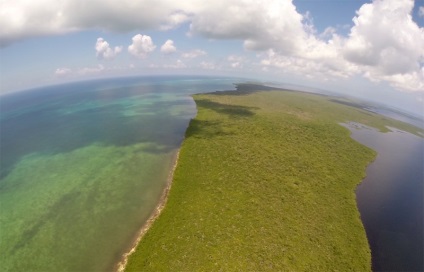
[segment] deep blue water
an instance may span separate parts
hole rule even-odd
[[[383,133],[361,125],[356,124],[350,127],[353,139],[375,150],[378,154],[376,160],[367,167],[367,176],[358,187],[356,193],[358,206],[372,252],[372,263],[373,271],[424,271],[424,240],[423,236],[424,230],[423,226],[424,218],[424,139],[403,131],[395,129],[391,132]]]

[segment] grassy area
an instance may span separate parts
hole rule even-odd
[[[198,116],[190,123],[181,151],[173,183],[165,209],[144,237],[129,261],[126,271],[325,271],[368,271],[372,268],[370,252],[356,205],[354,190],[364,177],[366,167],[375,157],[375,152],[352,140],[347,129],[340,126],[339,122],[354,121],[380,128],[386,125],[395,126],[399,123],[353,107],[331,102],[329,97],[301,93],[276,91],[256,92],[237,93],[230,92],[194,96],[198,109]]]

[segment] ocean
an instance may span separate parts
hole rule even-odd
[[[0,241],[0,267],[2,271],[112,271],[122,256],[131,246],[139,230],[154,210],[165,187],[177,153],[190,120],[197,112],[190,94],[233,89],[237,79],[229,78],[164,76],[158,77],[140,77],[98,80],[46,87],[4,95],[0,99]]]

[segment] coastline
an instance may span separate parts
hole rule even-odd
[[[182,185],[178,180],[184,180],[184,190],[178,190],[181,198],[188,199],[191,194],[197,197],[176,206],[174,195],[170,196],[167,203],[171,209],[165,211],[139,245],[139,249],[131,257],[126,268],[130,271],[197,270],[233,270],[236,265],[239,270],[263,270],[264,258],[272,270],[303,270],[307,267],[323,271],[350,267],[356,271],[371,271],[371,257],[369,245],[357,206],[354,191],[364,177],[363,172],[373,157],[371,151],[353,140],[338,141],[342,138],[350,138],[344,129],[320,129],[295,130],[291,127],[304,128],[315,120],[305,120],[291,117],[274,119],[274,112],[290,112],[297,105],[304,107],[303,96],[284,92],[268,92],[243,96],[203,94],[195,97],[198,114],[187,130],[183,155],[179,159],[179,176],[173,190]],[[328,145],[318,145],[319,149],[313,149],[315,156],[310,156],[310,150],[319,138],[334,140],[323,142],[333,146],[337,141],[335,156],[341,159],[335,159],[328,151]],[[239,241],[254,242],[255,250],[261,251],[261,257],[252,256],[251,249]],[[330,157],[331,167],[324,167],[326,171],[313,171],[321,169],[321,156]],[[322,186],[315,181],[327,180],[327,171],[340,173]],[[335,122],[327,110],[318,115],[319,120]],[[283,161],[289,161],[293,167],[283,169],[287,175],[278,175]],[[309,158],[312,168],[299,164],[297,158]],[[279,107],[279,103],[268,104],[268,101],[283,100],[289,105],[287,109]],[[294,159],[290,147],[299,142],[298,137],[304,140],[301,148],[297,145]],[[174,218],[172,230],[164,232],[164,223],[169,223],[170,218]],[[168,248],[163,248],[164,241],[177,241]],[[311,97],[326,106],[324,98]],[[304,227],[305,219],[313,223],[311,227]],[[273,111],[253,111],[270,107]],[[253,128],[253,136],[244,132]],[[316,214],[330,214],[326,218]],[[348,151],[353,156],[342,156]],[[273,250],[270,245],[284,250]],[[341,186],[340,179],[348,184]],[[228,240],[228,233],[235,238]],[[229,126],[238,128],[228,131]],[[346,231],[351,235],[346,240]],[[257,95],[265,96],[261,101]],[[294,258],[302,261],[293,263]],[[201,176],[202,182],[195,181]],[[337,254],[329,254],[335,249]],[[288,135],[287,128],[293,132]],[[319,249],[313,247],[320,243]],[[301,236],[309,239],[297,239]],[[258,118],[251,118],[255,113]],[[256,144],[259,137],[261,144]],[[337,203],[342,205],[327,205]]]
[[[272,268],[283,267],[289,270],[301,270],[305,268],[305,263],[322,271],[349,267],[358,271],[371,271],[372,257],[370,244],[358,204],[357,191],[367,175],[367,168],[376,160],[377,152],[352,137],[352,133],[331,127],[336,119],[339,123],[345,115],[354,120],[367,121],[370,125],[383,126],[377,116],[365,120],[362,112],[356,112],[349,108],[338,109],[338,105],[319,111],[330,102],[320,98],[313,99],[321,103],[312,107],[310,111],[317,113],[317,118],[306,120],[287,116],[282,123],[267,117],[273,117],[272,113],[255,111],[266,107],[303,117],[302,113],[290,111],[296,105],[307,107],[299,95],[272,92],[264,94],[269,99],[284,98],[290,108],[281,110],[277,103],[271,104],[255,98],[255,93],[244,96],[220,96],[206,93],[194,97],[199,110],[198,114],[187,130],[185,150],[179,161],[182,175],[174,176],[175,167],[171,176],[190,185],[178,191],[186,196],[195,195],[194,204],[187,202],[184,207],[175,204],[173,195],[161,201],[161,205],[169,205],[170,210],[164,211],[154,227],[150,228],[153,222],[147,228],[150,232],[139,245],[140,251],[133,250],[130,262],[123,264],[120,271],[125,269],[135,271],[190,270],[202,267],[206,270],[213,270],[218,264],[223,271],[234,257],[233,252],[237,252],[237,265],[251,271],[254,264],[258,270],[263,268],[263,258],[255,259],[243,244],[237,243],[247,236],[239,235],[242,231],[261,238],[268,237],[269,241],[263,242],[261,253],[268,258]],[[276,158],[291,162],[293,167],[284,169],[288,178],[268,175],[258,171],[251,174],[252,169],[281,170],[281,164],[273,164]],[[239,222],[245,219],[260,218],[263,210],[276,215],[265,217],[271,223],[265,227],[257,220],[249,220],[257,228],[243,229],[247,225]],[[164,231],[165,222],[172,216],[184,214],[183,220],[173,220],[173,231]],[[281,235],[275,236],[270,225],[283,226],[279,230],[289,225]],[[283,245],[284,251],[267,251],[270,244]],[[178,241],[171,244],[172,249],[162,247],[157,241],[171,241]],[[329,157],[330,167],[321,165],[321,155]],[[296,144],[296,156],[286,154],[292,144]],[[259,128],[253,131],[255,137],[250,137],[244,131],[253,128],[252,124]],[[253,143],[253,152],[245,151],[245,143]],[[269,199],[273,200],[263,209],[256,208]],[[313,223],[311,227],[303,228],[305,219]],[[312,167],[300,163],[296,158],[305,159]],[[353,187],[340,186],[340,180],[348,182]],[[278,126],[271,126],[262,120],[278,122]],[[318,243],[323,250],[308,250]],[[296,263],[291,262],[297,254],[302,262]],[[258,186],[258,180],[264,180],[268,186]],[[267,196],[266,199],[255,199],[255,194]],[[306,241],[293,238],[299,236],[310,237]],[[294,216],[281,217],[281,208],[285,209],[285,214]],[[328,218],[316,217],[316,214],[329,214]],[[232,233],[235,241],[229,241],[227,233]],[[181,185],[178,180],[172,190],[176,190]],[[201,251],[206,245],[211,247],[211,251]],[[187,217],[192,223],[190,228],[186,227]],[[323,185],[318,184],[315,180],[328,182]],[[218,243],[220,252],[213,251]],[[260,145],[256,145],[258,137],[262,139]],[[281,182],[272,181],[284,181],[287,186],[281,187]],[[204,197],[199,197],[199,192],[206,192]],[[302,141],[303,145],[299,149],[299,136]],[[201,183],[194,181],[199,177],[203,179]],[[217,228],[229,230],[225,234]],[[256,113],[259,118],[248,118]],[[321,145],[321,139],[330,139]],[[279,148],[275,149],[275,142],[280,143]],[[249,166],[250,158],[256,162]],[[273,186],[279,190],[267,190]],[[297,199],[304,200],[298,206]],[[228,131],[229,126],[238,128]],[[258,216],[251,215],[259,210]],[[301,217],[296,217],[299,213],[302,208]],[[217,217],[215,211],[222,211]],[[145,235],[141,233],[139,241]],[[212,256],[216,262],[210,262]],[[228,178],[235,182],[228,183]],[[288,134],[289,129],[295,133]],[[180,236],[184,242],[179,243]],[[343,205],[327,205],[337,203]],[[286,220],[280,225],[281,219]],[[314,156],[310,156],[312,149]],[[340,110],[335,113],[331,110]],[[227,266],[228,270],[234,267]]]
[[[179,154],[181,153],[179,148],[173,156],[173,161],[171,170],[168,175],[167,182],[159,201],[156,207],[148,219],[143,225],[136,236],[136,238],[133,243],[129,251],[125,252],[122,256],[119,262],[114,266],[114,271],[119,272],[123,272],[125,269],[129,258],[135,251],[139,243],[144,236],[159,216],[164,208],[166,204],[168,197],[172,184],[174,173],[178,163]]]

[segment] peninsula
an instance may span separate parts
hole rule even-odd
[[[240,84],[237,91],[218,92],[193,96],[199,110],[196,118],[191,121],[181,148],[172,184],[165,207],[160,215],[143,237],[135,251],[129,258],[126,271],[371,271],[371,256],[366,236],[355,201],[355,189],[364,177],[366,167],[376,156],[375,152],[350,138],[349,130],[341,126],[342,122],[353,121],[387,131],[386,125],[418,134],[419,129],[365,110],[350,102],[321,95],[281,90],[252,84]]]

